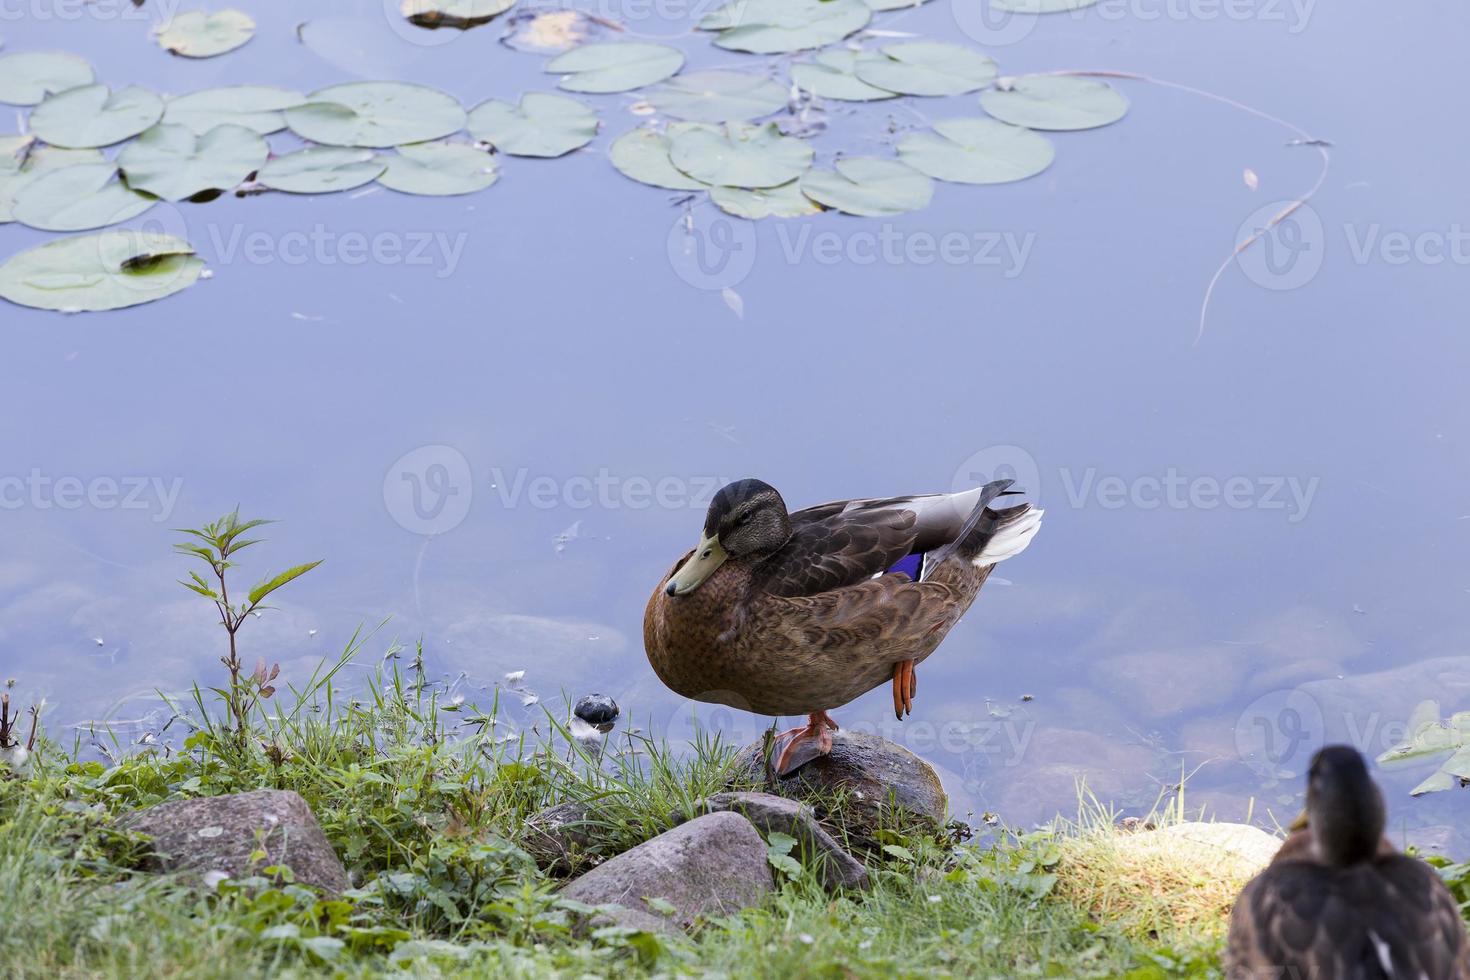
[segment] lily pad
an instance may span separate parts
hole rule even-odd
[[[889,216],[920,209],[928,205],[932,197],[933,185],[930,178],[899,161],[884,158],[854,157],[837,160],[834,171],[810,169],[800,180],[800,189],[805,195],[823,206],[854,215],[873,217]]]
[[[45,173],[21,188],[16,195],[13,210],[15,220],[33,228],[48,231],[79,231],[99,228],[125,221],[146,211],[157,202],[157,198],[133,190],[116,178],[118,170],[112,161],[68,166]]]
[[[648,128],[639,128],[618,137],[609,148],[609,157],[615,168],[629,178],[652,186],[681,191],[704,190],[708,186],[677,169],[670,159],[671,138]],[[700,124],[676,123],[669,127],[670,134],[676,135],[681,128]]]
[[[197,135],[202,135],[219,124],[242,125],[263,136],[286,128],[283,110],[304,104],[306,100],[300,93],[268,86],[241,85],[207,89],[167,100],[162,122],[186,126]]]
[[[515,0],[402,0],[400,8],[403,15],[410,23],[430,29],[447,28],[464,30],[485,24],[514,5]]]
[[[492,144],[497,150],[511,155],[549,158],[563,155],[587,144],[597,134],[598,120],[595,111],[580,101],[563,96],[546,93],[526,93],[516,105],[493,99],[480,104],[469,114],[468,129],[473,138]]]
[[[182,57],[205,58],[220,55],[241,47],[253,37],[255,30],[255,21],[239,10],[228,9],[214,12],[190,11],[175,14],[156,31],[157,40],[164,49]]]
[[[357,82],[335,85],[312,93],[304,104],[285,109],[287,125],[302,138],[329,145],[359,147],[383,147],[434,140],[448,136],[463,128],[467,116],[458,101],[446,94],[420,84],[390,82]]]
[[[647,101],[657,110],[679,119],[702,122],[747,121],[779,111],[787,105],[788,91],[780,84],[762,76],[726,70],[709,70],[678,75],[649,92]]]
[[[992,9],[1015,13],[1040,14],[1072,11],[1084,8],[1100,2],[1100,0],[989,0]]]
[[[821,47],[839,41],[867,25],[873,10],[862,0],[734,0],[702,18],[698,25],[701,29],[721,31],[714,44],[727,49],[762,54],[782,53]]]
[[[897,148],[902,161],[933,178],[954,182],[977,184],[1001,183],[1025,179],[1046,170],[1054,158],[1054,148],[1046,138],[1033,131],[991,119],[975,117],[938,120],[933,125],[933,131],[910,134],[900,141]]]
[[[670,160],[679,170],[706,184],[746,188],[774,187],[797,179],[810,165],[813,155],[812,147],[800,139],[785,136],[773,122],[761,125],[728,122],[723,129],[707,126],[688,127],[671,137]]]
[[[205,192],[226,190],[235,187],[261,168],[270,152],[264,139],[253,130],[238,125],[221,125],[198,137],[187,126],[161,123],[146,131],[120,153],[118,163],[130,187],[172,201],[184,200]]]
[[[958,45],[924,41],[914,41],[888,45],[881,50],[884,58],[862,59],[854,69],[860,80],[876,87],[906,95],[927,96],[952,96],[978,90],[989,84],[997,77],[996,63],[984,54]]]
[[[884,55],[847,49],[833,49],[816,53],[812,62],[802,62],[791,65],[791,77],[799,87],[820,97],[845,101],[874,101],[895,98],[898,93],[877,87],[861,80],[856,73],[857,65],[864,60],[886,60]]]
[[[13,210],[16,195],[26,186],[44,174],[70,166],[81,164],[105,163],[106,159],[100,151],[92,149],[74,150],[43,146],[32,146],[21,162],[19,171],[0,173],[0,224],[15,221]]]
[[[1034,129],[1060,131],[1087,129],[1112,124],[1127,113],[1128,102],[1122,95],[1106,83],[1093,79],[1074,76],[1044,75],[1025,75],[1001,80],[994,88],[980,94],[980,103],[990,115],[1009,123]]]
[[[187,288],[199,279],[205,265],[186,241],[169,235],[137,230],[116,230],[56,240],[14,255],[0,266],[0,297],[21,306],[65,312],[83,312],[113,310],[158,300]]]
[[[308,194],[337,192],[361,186],[378,178],[386,168],[386,163],[370,150],[358,148],[330,147],[310,147],[269,160],[257,174],[257,182],[264,186],[284,192]]]
[[[382,185],[401,193],[435,196],[449,196],[465,194],[485,189],[498,180],[498,167],[492,155],[468,143],[440,143],[408,144],[397,148],[396,154],[379,157],[388,167],[377,179]]]
[[[157,95],[138,87],[127,87],[113,94],[106,85],[94,84],[71,89],[49,97],[32,112],[28,123],[32,132],[49,144],[67,148],[92,148],[110,145],[136,136],[159,121],[163,112],[163,102]]]
[[[553,58],[546,66],[546,72],[567,74],[557,85],[564,90],[586,93],[612,93],[632,90],[660,81],[673,75],[683,66],[685,57],[678,49],[662,44],[638,42],[605,42],[584,45]]]
[[[94,81],[93,69],[86,60],[70,53],[58,52],[26,51],[0,56],[0,102],[18,105],[36,105],[51,95],[89,84]]]
[[[818,213],[821,209],[816,203],[801,192],[798,181],[793,181],[771,188],[752,189],[718,186],[710,188],[710,199],[719,207],[728,213],[753,220],[768,217],[798,217]]]

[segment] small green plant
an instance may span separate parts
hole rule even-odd
[[[212,689],[224,700],[238,746],[244,748],[249,728],[248,718],[256,704],[271,697],[276,692],[273,683],[279,673],[279,663],[268,667],[264,659],[259,659],[253,671],[244,676],[238,649],[238,633],[250,615],[264,608],[261,604],[264,599],[285,585],[321,564],[316,561],[295,566],[265,579],[250,589],[244,603],[231,604],[226,573],[236,565],[232,560],[240,551],[262,540],[241,537],[247,532],[272,522],[260,519],[241,521],[237,510],[198,529],[175,529],[191,538],[174,546],[182,554],[199,559],[209,566],[213,582],[191,569],[190,580],[179,583],[214,603],[221,625],[228,635],[228,654],[220,659],[229,672],[229,687]]]

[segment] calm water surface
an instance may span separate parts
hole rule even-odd
[[[242,571],[247,578],[302,559],[327,559],[244,635],[245,656],[273,655],[298,682],[360,626],[385,620],[368,653],[422,637],[429,666],[473,693],[515,669],[548,701],[594,689],[613,694],[636,723],[682,739],[692,713],[655,680],[641,652],[641,613],[650,588],[695,536],[715,480],[758,474],[798,506],[843,496],[949,489],[1013,470],[1049,510],[1036,546],[1003,569],[922,672],[915,717],[895,725],[884,689],[838,712],[839,721],[902,741],[941,767],[959,810],[1030,822],[1072,807],[1079,775],[1102,798],[1141,807],[1186,772],[1191,799],[1226,818],[1292,816],[1309,751],[1327,737],[1381,752],[1417,700],[1439,697],[1446,711],[1470,709],[1470,498],[1466,245],[1460,235],[1470,137],[1451,109],[1470,12],[1450,1],[1395,8],[1261,6],[1242,18],[1140,0],[1037,21],[1016,43],[987,45],[1006,73],[1082,67],[1139,73],[1222,94],[1333,142],[1330,172],[1308,215],[1222,275],[1200,342],[1195,339],[1204,287],[1243,232],[1315,182],[1322,159],[1278,124],[1177,89],[1120,80],[1133,109],[1117,126],[1055,136],[1057,163],[1038,179],[998,188],[939,184],[931,208],[884,221],[838,215],[749,225],[620,177],[604,159],[607,142],[640,122],[632,96],[596,96],[604,131],[589,148],[556,161],[506,159],[497,186],[466,198],[271,195],[154,211],[193,240],[214,274],[182,295],[130,311],[74,318],[3,307],[0,474],[25,490],[0,509],[0,670],[25,698],[45,696],[53,726],[147,712],[149,693],[219,673],[210,612],[182,591],[169,528],[196,525],[234,507],[281,520]],[[65,48],[92,59],[101,80],[175,94],[220,84],[269,83],[306,91],[351,78],[409,78],[476,102],[552,87],[541,57],[501,45],[499,24],[432,45],[370,4],[241,2],[260,26],[245,49],[197,63],[164,55],[141,19],[59,19],[43,6],[5,15],[5,49]],[[890,133],[977,109],[972,97],[831,110],[818,152],[889,152]],[[1395,823],[1416,840],[1461,849],[1455,796],[1409,800],[1426,767],[1386,775]],[[689,10],[608,2],[599,11],[684,46],[694,67],[779,64],[720,51],[685,31]],[[940,0],[875,26],[967,43],[965,8]],[[46,482],[71,477],[90,487],[149,480],[139,506],[62,506]],[[701,707],[700,718],[745,740],[764,720]],[[50,237],[10,224],[0,228],[5,256]],[[296,24],[315,21],[329,45],[298,44]]]

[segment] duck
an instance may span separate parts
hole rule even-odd
[[[1244,887],[1231,913],[1225,958],[1226,976],[1232,980],[1297,977],[1331,980],[1470,980],[1470,944],[1457,902],[1429,864],[1399,852],[1384,836],[1387,807],[1359,752],[1348,745],[1322,747],[1313,757],[1308,774],[1306,811],[1268,866]]]
[[[928,658],[971,605],[997,562],[1020,554],[1032,541],[1045,512],[1029,502],[998,508],[991,505],[1019,493],[1006,478],[960,492],[839,500],[790,513],[779,491],[761,480],[747,477],[724,486],[712,497],[697,545],[676,561],[655,586],[644,613],[644,643],[649,662],[662,683],[683,697],[771,716],[807,716],[807,724],[778,734],[775,770],[782,777],[830,751],[837,725],[830,712],[883,685],[891,685],[894,714],[900,721],[911,712],[917,691],[916,667]]]

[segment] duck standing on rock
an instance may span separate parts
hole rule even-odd
[[[1328,746],[1315,755],[1308,776],[1306,822],[1285,841],[1270,865],[1244,888],[1232,912],[1226,957],[1226,972],[1230,980],[1297,978],[1319,980],[1470,980],[1470,941],[1456,901],[1429,864],[1398,852],[1383,836],[1386,820],[1384,800],[1358,751],[1346,746]]]
[[[832,748],[831,732],[839,727],[827,713],[888,682],[898,719],[911,712],[916,689],[915,667],[930,655],[972,603],[996,562],[1020,553],[1033,538],[1044,512],[1026,503],[993,510],[995,499],[1013,494],[1010,480],[998,480],[966,492],[838,501],[790,513],[778,491],[761,480],[744,479],[723,487],[712,500],[698,545],[665,574],[647,603],[643,637],[651,665],[664,684],[682,696],[774,716],[806,714],[809,724],[783,733],[776,769],[783,776]]]

